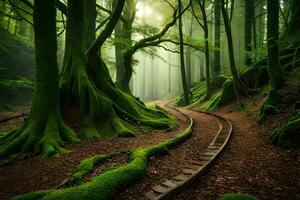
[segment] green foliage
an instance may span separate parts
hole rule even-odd
[[[144,36],[144,37],[148,37],[156,34],[159,32],[159,28],[155,27],[145,23],[138,25],[134,25],[132,29],[133,32],[136,32]]]
[[[290,118],[288,122],[281,127],[274,131],[274,132],[271,138],[271,142],[274,144],[286,149],[288,149],[300,146],[300,107],[299,109],[300,102],[296,103],[295,108],[294,115]]]
[[[221,197],[217,199],[219,200],[258,200],[255,197],[247,194],[237,193],[229,193],[224,195]]]
[[[30,101],[32,97],[31,96],[33,92],[34,65],[34,49],[33,44],[19,37],[15,36],[11,34],[7,31],[0,29],[0,90],[1,96],[0,100],[0,104],[7,106],[9,105],[22,104]]]
[[[127,165],[114,169],[108,170],[97,176],[89,182],[76,186],[68,188],[52,190],[47,190],[34,192],[27,194],[15,197],[14,199],[22,200],[24,199],[29,200],[33,200],[42,199],[47,200],[70,199],[79,200],[83,199],[96,200],[105,200],[112,199],[112,196],[121,190],[126,188],[144,177],[147,172],[147,161],[151,156],[160,155],[167,153],[168,149],[174,147],[182,142],[188,138],[191,134],[191,128],[192,124],[186,129],[186,130],[176,137],[151,147],[141,148],[136,149],[131,153],[130,157],[130,161]],[[89,160],[86,169],[89,169],[93,161]]]

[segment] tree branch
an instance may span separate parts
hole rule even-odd
[[[104,29],[96,39],[88,50],[87,53],[88,57],[96,55],[99,50],[106,40],[112,33],[117,23],[120,18],[125,2],[125,0],[118,0],[113,13],[110,18]]]

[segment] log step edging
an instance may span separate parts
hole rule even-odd
[[[182,171],[182,173],[162,183],[163,187],[159,185],[154,186],[157,191],[149,191],[145,194],[145,198],[149,200],[156,200],[167,199],[184,187],[192,183],[192,182],[206,171],[217,157],[223,150],[228,142],[230,137],[232,133],[232,125],[230,121],[220,116],[210,113],[204,112],[200,112],[216,117],[218,120],[219,126],[219,130],[214,139],[211,143],[200,155],[199,159],[192,159],[187,161],[187,163]],[[199,112],[201,111],[193,110]],[[184,112],[183,114],[187,116]]]

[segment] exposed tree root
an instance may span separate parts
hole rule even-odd
[[[141,148],[135,149],[131,154],[130,161],[128,164],[118,168],[106,171],[93,179],[89,182],[76,186],[69,188],[54,190],[47,190],[34,192],[16,197],[15,199],[28,199],[32,200],[45,199],[49,200],[52,199],[75,199],[88,199],[92,200],[95,199],[100,200],[98,199],[104,200],[111,199],[114,194],[119,191],[133,184],[144,177],[147,171],[147,162],[150,157],[155,155],[159,155],[167,153],[168,149],[173,147],[179,144],[185,140],[190,136],[191,132],[191,128],[192,124],[183,132],[175,138],[169,140],[159,144],[151,147]],[[90,160],[88,165],[90,166]],[[92,162],[94,161],[92,158]]]
[[[6,158],[2,164],[19,156],[19,155],[28,153],[41,154],[41,156],[46,157],[52,156],[69,152],[61,146],[63,146],[63,141],[68,141],[74,143],[80,142],[75,132],[66,125],[61,118],[53,115],[51,116],[38,118],[37,120],[35,117],[30,116],[27,120],[19,129],[9,132],[5,134],[0,137],[0,158]]]
[[[109,123],[117,136],[123,137],[134,136],[133,132],[126,127],[121,119],[129,119],[138,124],[160,129],[166,129],[171,127],[174,121],[166,112],[156,109],[146,108],[145,105],[131,95],[124,92],[117,88],[111,79],[105,63],[99,58],[93,58],[93,62],[88,63],[82,62],[85,60],[83,54],[75,54],[83,57],[77,56],[77,61],[73,60],[67,69],[67,73],[64,73],[63,82],[62,87],[63,85],[64,96],[72,98],[66,100],[69,102],[79,99],[82,118],[83,135],[88,138],[98,138],[102,136],[101,130],[97,129],[97,124],[105,123]]]
[[[260,124],[264,122],[266,120],[267,116],[276,114],[280,111],[280,107],[282,102],[283,97],[281,93],[277,90],[273,89],[271,89],[268,96],[267,100],[263,103],[260,114],[259,121]]]

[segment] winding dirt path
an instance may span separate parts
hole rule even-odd
[[[194,121],[193,131],[190,139],[185,142],[174,149],[170,150],[168,155],[160,157],[155,157],[154,159],[150,159],[147,169],[148,170],[147,174],[144,179],[135,184],[135,185],[120,193],[115,199],[144,199],[144,195],[151,187],[175,176],[181,173],[186,166],[187,161],[193,158],[198,158],[200,154],[212,141],[216,135],[219,129],[218,122],[216,118],[205,114],[181,108],[180,111],[192,117]],[[170,112],[174,112],[174,110],[169,108],[164,105],[160,105],[162,107]],[[179,113],[178,112],[176,116],[183,114]]]

